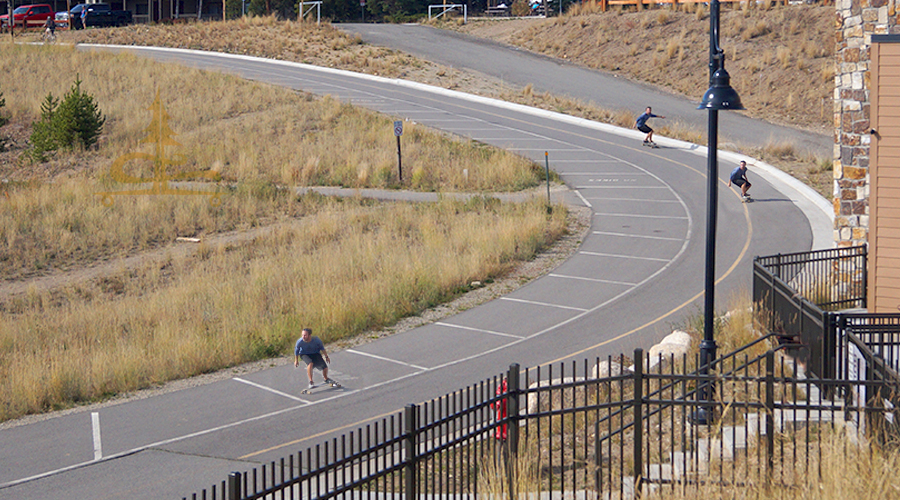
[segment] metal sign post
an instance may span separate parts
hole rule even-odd
[[[547,186],[548,206],[548,210],[551,206],[550,185],[549,161],[549,152],[545,150],[545,164],[546,182]]]
[[[398,167],[398,174],[400,182],[402,183],[402,165],[401,144],[400,137],[403,132],[403,122],[399,120],[394,122],[394,133],[396,137],[397,143]]]

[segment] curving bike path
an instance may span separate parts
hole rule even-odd
[[[706,150],[702,147],[659,137],[660,150],[641,147],[641,134],[549,112],[411,83],[292,63],[184,50],[106,47],[182,64],[235,73],[248,78],[323,94],[508,149],[542,162],[547,151],[551,165],[570,189],[563,199],[592,209],[592,227],[577,254],[550,273],[511,294],[443,320],[381,340],[332,354],[332,374],[345,388],[301,396],[306,374],[287,365],[151,398],[72,413],[0,430],[0,498],[179,498],[222,481],[230,470],[242,470],[285,456],[336,433],[356,428],[376,417],[394,413],[406,403],[424,401],[501,372],[513,361],[524,366],[626,352],[638,346],[647,347],[669,332],[672,324],[699,310],[703,286]],[[827,246],[831,233],[828,203],[798,183],[756,164],[750,172],[756,202],[743,205],[720,177],[718,275],[718,305],[732,292],[749,289],[751,257]],[[725,177],[739,157],[722,151],[720,174]]]

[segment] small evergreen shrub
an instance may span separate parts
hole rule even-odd
[[[81,79],[76,76],[76,80],[61,102],[49,92],[41,106],[41,118],[34,124],[31,137],[32,147],[32,158],[36,161],[46,161],[45,152],[62,149],[89,148],[95,144],[102,132],[105,118],[91,95],[80,90]]]

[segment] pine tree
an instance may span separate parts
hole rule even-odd
[[[58,99],[54,98],[52,93],[48,93],[41,105],[41,116],[39,120],[33,124],[33,130],[30,139],[33,147],[31,154],[34,161],[41,162],[46,160],[45,153],[56,149],[56,141],[54,137],[53,126],[53,118],[59,103]]]
[[[33,147],[31,154],[34,161],[46,161],[45,152],[61,149],[88,148],[96,143],[102,132],[105,118],[91,96],[80,89],[81,80],[76,75],[76,81],[64,97],[61,103],[49,93],[41,105],[41,117],[33,126],[31,140]]]

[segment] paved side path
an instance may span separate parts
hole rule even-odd
[[[578,253],[547,275],[506,296],[436,322],[373,342],[332,353],[331,373],[345,388],[301,395],[306,373],[286,365],[137,401],[76,412],[0,430],[0,498],[97,499],[180,498],[224,480],[230,470],[243,471],[282,457],[397,411],[407,403],[428,400],[497,374],[514,362],[526,366],[628,352],[636,346],[649,347],[671,331],[671,325],[696,312],[703,289],[706,154],[702,147],[661,138],[659,150],[640,146],[642,134],[535,109],[406,82],[251,57],[131,47],[137,54],[242,76],[336,98],[508,149],[541,162],[548,151],[551,166],[571,189],[561,197],[592,209],[592,226]],[[720,176],[717,304],[724,308],[730,292],[749,289],[752,256],[814,248],[823,231],[830,235],[827,208],[802,186],[756,168],[752,174],[755,203],[743,204]],[[739,158],[723,153],[723,177]]]
[[[589,69],[558,59],[540,55],[489,40],[481,39],[456,32],[414,24],[336,24],[335,26],[349,32],[359,34],[365,42],[406,52],[417,57],[452,67],[473,70],[521,87],[531,83],[535,90],[591,101],[602,107],[613,110],[624,109],[639,113],[648,105],[669,120],[678,120],[695,126],[700,130],[707,129],[707,112],[696,109],[706,88],[698,89],[695,102],[611,74]],[[745,117],[736,112],[719,113],[720,129],[720,144],[736,140],[742,143],[762,146],[769,142],[793,141],[800,151],[810,151],[826,158],[832,157],[833,139],[830,135],[816,134],[776,125]],[[733,73],[732,79],[741,77]]]

